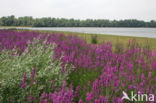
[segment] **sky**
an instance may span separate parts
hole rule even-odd
[[[152,20],[156,20],[156,0],[0,0],[0,17],[4,16],[15,15],[15,17],[28,16],[32,16],[35,18],[46,17],[65,18],[84,19],[89,19],[87,18],[94,19],[108,19],[112,20],[117,19],[115,20],[128,19],[136,19],[148,21]]]

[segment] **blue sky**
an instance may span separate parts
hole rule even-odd
[[[23,16],[43,17],[53,17],[66,18],[85,19],[89,18],[96,19],[108,19],[112,20],[114,19],[118,20],[123,19],[138,19],[147,21],[152,20],[156,20],[156,11],[155,13],[156,7],[156,0],[0,0],[0,17],[4,16],[15,15],[16,17]]]

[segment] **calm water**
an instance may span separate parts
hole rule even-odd
[[[91,27],[42,27],[38,28],[21,28],[24,29],[39,30],[47,30],[62,31],[76,32],[85,33],[101,34],[117,35],[128,36],[143,37],[156,38],[156,28],[107,28]]]

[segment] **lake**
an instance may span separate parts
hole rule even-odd
[[[113,35],[128,36],[141,37],[156,38],[156,28],[111,28],[105,27],[107,28],[101,27],[28,27],[22,28],[24,27],[18,27],[18,29],[23,29],[38,30],[47,30],[60,31],[75,32],[85,33],[96,34],[104,34]]]

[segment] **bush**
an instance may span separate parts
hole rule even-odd
[[[53,60],[52,56],[53,58],[55,44],[53,44],[47,45],[45,40],[42,44],[38,39],[36,39],[31,43],[29,43],[27,48],[20,56],[15,49],[11,51],[4,50],[1,52],[0,59],[0,102],[3,103],[8,103],[10,100],[16,103],[22,102],[29,96],[27,95],[32,95],[37,96],[39,99],[43,91],[54,92],[54,89],[62,86],[62,83],[67,76],[67,71],[69,74],[70,70],[71,69],[64,69],[67,70],[63,73],[62,74],[61,60]],[[23,77],[24,78],[26,78],[25,84],[22,86]],[[22,76],[24,75],[25,77]]]
[[[91,43],[96,44],[98,43],[97,36],[98,35],[92,35],[91,38]]]

